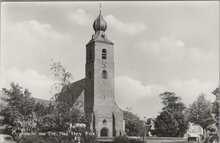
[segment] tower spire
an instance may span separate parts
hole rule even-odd
[[[101,14],[102,5],[101,4],[101,0],[99,2],[99,10]]]
[[[95,32],[100,31],[106,32],[105,31],[107,28],[107,24],[105,20],[103,18],[101,12],[102,5],[101,4],[101,0],[100,0],[99,7],[100,12],[98,16],[94,22],[93,25],[93,29],[94,27]]]

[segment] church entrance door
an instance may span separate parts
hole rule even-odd
[[[100,136],[103,137],[107,137],[108,135],[108,129],[106,128],[102,128],[100,132]]]

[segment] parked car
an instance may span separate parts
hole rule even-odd
[[[0,143],[17,143],[13,140],[12,136],[4,134],[0,134]]]

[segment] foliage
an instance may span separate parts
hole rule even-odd
[[[133,138],[129,138],[129,143],[143,143],[143,139],[140,139],[136,138],[138,139]],[[144,142],[146,143],[146,141]]]
[[[216,98],[213,104],[212,109],[212,115],[214,122],[211,126],[211,131],[210,140],[208,140],[212,143],[213,142],[219,142],[219,138],[220,134],[219,129],[219,102],[220,90],[219,92],[220,88],[219,90],[220,85],[219,87],[215,89],[212,93],[216,96]]]
[[[188,120],[193,123],[200,125],[203,129],[205,129],[214,121],[210,120],[208,120],[212,118],[211,114],[212,112],[212,106],[211,102],[205,99],[205,95],[204,94],[200,94],[196,100],[196,101],[193,102],[192,105],[190,105],[188,113]]]
[[[124,135],[125,136],[117,136],[114,141],[114,143],[129,143],[129,141],[128,137]]]
[[[217,88],[212,92],[216,97],[216,98],[213,104],[212,113],[215,114],[216,117],[219,117],[219,98],[220,94],[219,91],[220,93],[219,89],[220,91],[219,87]]]
[[[184,115],[186,107],[185,106],[180,97],[176,96],[174,92],[165,92],[159,95],[162,100],[163,108],[162,107],[162,112],[157,117],[155,120],[155,129],[151,132],[155,135],[162,137],[183,137],[186,132],[188,128],[188,123],[185,116]]]
[[[72,74],[69,72],[67,70],[60,62],[54,62],[52,59],[52,64],[50,66],[50,70],[55,78],[56,80],[57,78],[58,82],[54,84],[54,89],[57,91],[62,90],[64,86],[69,85],[70,83],[70,79],[72,78]]]
[[[128,137],[125,135],[123,136],[117,136],[114,141],[114,143],[143,143],[143,138],[136,138],[138,137],[134,138]]]
[[[45,105],[39,102],[35,104],[34,107],[33,111],[34,111],[36,116],[39,117],[41,117],[47,115],[49,112],[49,107],[48,107]]]
[[[76,101],[78,96],[75,95],[71,88],[71,84],[70,80],[72,79],[72,74],[69,72],[67,70],[60,62],[56,62],[52,61],[52,63],[50,69],[53,75],[57,81],[58,82],[54,84],[53,87],[56,91],[57,92],[54,97],[55,104],[53,114],[51,115],[56,123],[57,129],[59,129],[59,131],[61,131],[65,130],[67,126],[71,123],[73,123],[85,121],[83,115],[82,117],[82,113],[76,108],[74,108],[74,104]]]
[[[163,107],[162,110],[166,110],[170,112],[178,112],[184,110],[186,108],[183,102],[182,102],[180,97],[176,96],[177,95],[173,92],[165,92],[159,95],[162,100]]]
[[[48,135],[44,136],[36,135],[28,135],[30,136],[25,136],[21,137],[21,139],[17,142],[20,143],[77,143],[79,142],[75,140],[75,136],[71,135],[66,136],[60,135]],[[86,140],[86,141],[81,140],[81,143],[97,143],[97,141],[92,139],[90,140]]]
[[[144,128],[144,124],[142,120],[140,120],[140,118],[136,115],[130,112],[126,111],[124,111],[125,128],[125,130],[128,136],[142,136],[143,134]]]
[[[212,109],[212,113],[216,116],[214,117],[219,117],[219,101],[215,100],[213,103]]]
[[[185,116],[185,112],[176,112],[172,114],[174,115],[173,116],[176,121],[177,121],[178,125],[178,130],[176,136],[177,137],[183,137],[186,132],[187,132],[188,128],[188,124],[189,124],[187,120],[187,117]]]
[[[26,89],[24,89],[17,84],[12,82],[10,89],[3,88],[3,91],[7,97],[3,98],[3,99],[6,104],[5,106],[1,106],[0,116],[4,117],[0,123],[0,126],[4,125],[5,127],[4,133],[11,134],[13,129],[17,130],[19,127],[21,132],[21,128],[30,128],[30,133],[34,127],[34,132],[43,132],[54,131],[52,132],[66,131],[71,124],[79,122],[86,122],[80,111],[73,106],[76,101],[76,97],[71,89],[71,84],[70,80],[73,75],[63,67],[60,62],[53,62],[51,66],[51,70],[54,76],[57,80],[53,87],[59,92],[51,99],[50,105],[46,105],[41,103],[35,103],[35,99],[31,97],[31,93]]]
[[[161,112],[159,116],[158,115],[155,121],[155,131],[154,129],[153,134],[155,134],[160,137],[174,137],[176,136],[179,129],[178,127],[178,123],[173,117],[171,113],[165,110]]]
[[[203,129],[204,142],[208,142],[209,138],[207,138],[210,131],[209,131],[210,129],[208,128],[212,128],[214,121],[212,117],[212,103],[209,101],[205,99],[205,95],[204,94],[200,94],[190,107],[189,107],[187,115],[188,116],[188,120],[193,123],[201,126]]]
[[[54,106],[51,102],[49,105],[45,105],[41,103],[36,103],[38,104],[35,104],[34,110],[35,116],[37,123],[37,127],[39,132],[44,132],[56,130],[57,126],[56,120],[57,118],[56,113],[56,109],[55,111]]]
[[[4,117],[3,121],[2,122],[3,125],[6,125],[6,130],[4,131],[11,134],[12,128],[16,127],[19,123],[19,122],[31,120],[33,116],[32,112],[34,107],[35,102],[33,98],[30,96],[31,94],[27,89],[23,90],[23,88],[19,86],[19,85],[12,82],[10,85],[12,87],[9,89],[4,88],[2,89],[6,97],[3,98],[3,101],[6,102],[7,105],[0,111],[0,115]],[[11,128],[10,129],[10,130],[7,129]]]

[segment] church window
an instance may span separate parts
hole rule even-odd
[[[102,128],[100,132],[100,136],[103,137],[107,137],[108,135],[108,129],[106,128]]]
[[[89,53],[89,59],[92,59],[92,50],[90,48]]]
[[[91,79],[92,77],[91,71],[88,71],[88,78]]]
[[[107,120],[105,118],[103,121],[103,124],[107,123]]]
[[[102,73],[102,77],[103,79],[107,79],[108,78],[108,74],[106,70],[103,70]]]
[[[116,133],[115,124],[115,117],[113,112],[112,115],[112,120],[113,118],[112,124],[113,124],[112,128],[113,132],[113,136],[116,137]]]
[[[104,49],[102,51],[102,59],[106,59],[107,57],[107,51],[108,50]]]
[[[96,121],[95,114],[93,114],[93,131],[96,132],[95,126],[96,124],[95,123]]]

